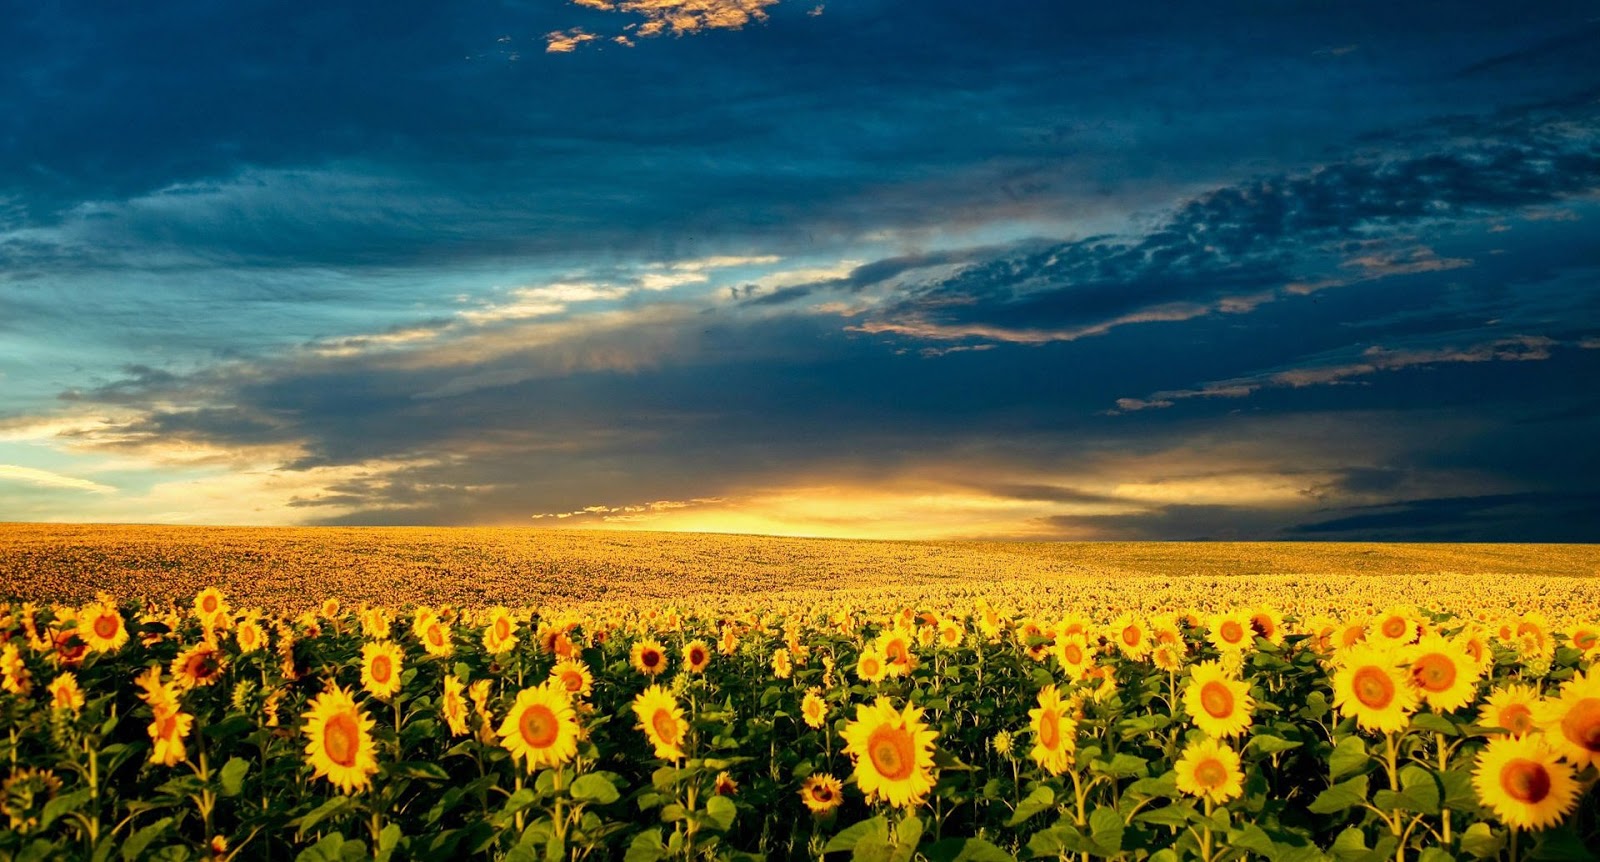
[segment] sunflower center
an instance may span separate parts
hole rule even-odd
[[[97,636],[103,639],[110,639],[115,636],[119,628],[118,621],[115,617],[108,615],[103,615],[96,618],[93,625],[93,629]]]
[[[691,664],[698,666],[706,661],[707,656],[703,649],[697,647],[692,649],[689,656]]]
[[[1271,623],[1270,619],[1262,615],[1258,615],[1251,618],[1251,628],[1254,633],[1265,638],[1270,638],[1272,634],[1275,630]]]
[[[176,726],[177,724],[175,715],[166,715],[158,719],[158,734],[160,739],[169,740],[175,736]]]
[[[559,727],[556,717],[550,708],[541,704],[535,704],[524,710],[518,725],[522,737],[532,748],[545,749],[555,742]]]
[[[657,709],[652,717],[651,722],[657,736],[668,745],[676,745],[678,741],[680,732],[678,722],[667,709]]]
[[[1134,646],[1138,645],[1142,638],[1142,631],[1136,626],[1131,625],[1124,628],[1120,634],[1124,643],[1130,646]]]
[[[569,693],[576,693],[582,690],[583,680],[582,675],[575,671],[567,670],[562,673],[561,678],[563,685]]]
[[[1584,632],[1577,635],[1573,638],[1573,645],[1582,650],[1588,651],[1594,647],[1600,636],[1595,633],[1589,632]]]
[[[647,667],[654,667],[660,663],[662,657],[660,653],[652,649],[646,649],[641,654],[641,662]]]
[[[1077,664],[1081,663],[1083,659],[1083,655],[1081,647],[1076,644],[1068,644],[1063,651],[1068,663],[1073,664]]]
[[[206,596],[202,601],[202,610],[206,613],[212,613],[216,611],[218,606],[217,599],[213,596]]]
[[[323,729],[323,743],[324,751],[332,762],[343,767],[352,767],[356,762],[359,740],[359,728],[355,716],[348,712],[341,712],[328,719]]]
[[[207,680],[214,676],[219,669],[219,664],[213,653],[203,652],[190,659],[186,669],[189,675],[198,680]]]
[[[1352,685],[1356,698],[1364,705],[1373,709],[1383,709],[1393,701],[1395,694],[1394,684],[1390,676],[1379,667],[1365,666],[1356,671]]]
[[[874,658],[867,658],[862,661],[862,667],[863,675],[870,676],[876,675],[880,669],[880,663]]]
[[[1220,634],[1223,640],[1231,643],[1241,641],[1244,635],[1244,629],[1237,621],[1229,620],[1223,623],[1220,629]]]
[[[1430,653],[1420,657],[1413,662],[1411,669],[1413,682],[1420,687],[1431,692],[1446,691],[1454,684],[1457,674],[1455,663],[1449,657],[1439,653]]]
[[[1224,683],[1217,681],[1209,681],[1201,688],[1200,697],[1201,705],[1210,716],[1220,719],[1228,717],[1233,714],[1235,701],[1232,691]]]
[[[1054,709],[1046,709],[1041,716],[1039,736],[1039,743],[1048,750],[1053,751],[1057,749],[1060,742],[1059,714]]]
[[[1216,758],[1208,758],[1197,764],[1194,772],[1196,783],[1207,788],[1216,788],[1221,786],[1228,780],[1228,767]]]
[[[1524,759],[1516,759],[1508,762],[1500,770],[1500,784],[1505,793],[1523,804],[1537,804],[1549,795],[1551,788],[1550,774],[1542,764],[1535,761]]]
[[[1593,752],[1600,752],[1600,698],[1584,698],[1571,707],[1561,721],[1562,731],[1567,738],[1584,749]]]
[[[1398,617],[1388,617],[1383,623],[1381,629],[1382,633],[1388,638],[1393,639],[1397,639],[1406,633],[1408,626],[1406,619]]]
[[[497,638],[503,640],[509,637],[510,633],[510,627],[509,623],[505,618],[501,617],[496,619],[494,623],[494,632]]]
[[[869,738],[867,747],[870,759],[876,771],[888,780],[899,781],[909,778],[914,770],[915,760],[914,744],[910,733],[906,729],[887,725],[883,725],[874,730]]]
[[[444,640],[442,627],[437,623],[431,623],[427,630],[427,636],[430,643],[435,646],[443,646]]]
[[[812,793],[813,797],[816,801],[825,803],[831,801],[833,797],[833,792],[831,788],[826,785],[819,784],[813,787]]]
[[[1528,707],[1522,704],[1513,704],[1501,711],[1498,721],[1499,725],[1517,735],[1524,735],[1531,731],[1533,726],[1533,719],[1531,711]]]

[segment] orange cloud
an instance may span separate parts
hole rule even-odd
[[[766,8],[775,5],[779,0],[571,0],[576,6],[599,11],[627,14],[639,18],[623,27],[635,37],[650,38],[670,32],[677,36],[715,29],[740,29],[751,23],[767,20]],[[547,35],[547,53],[567,53],[576,49],[581,43],[600,38],[577,28],[556,32]],[[615,34],[609,40],[627,47],[635,45],[628,35]]]

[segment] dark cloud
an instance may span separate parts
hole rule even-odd
[[[1592,542],[1596,538],[1592,526],[1600,520],[1600,493],[1519,493],[1413,500],[1349,510],[1358,513],[1300,524],[1287,530],[1296,536],[1346,539],[1355,536],[1365,539],[1389,541],[1473,541]]]

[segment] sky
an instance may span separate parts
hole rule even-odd
[[[174,2],[128,9],[41,2],[14,8],[0,38],[0,419],[0,521],[448,525],[720,531],[865,538],[1600,541],[1600,9],[1591,2],[1039,2],[1035,0],[615,0],[292,4]]]

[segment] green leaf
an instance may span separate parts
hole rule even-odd
[[[1157,777],[1143,778],[1134,781],[1123,790],[1123,797],[1131,797],[1136,800],[1153,797],[1177,798],[1181,795],[1176,785],[1175,773]]]
[[[1506,843],[1506,834],[1496,833],[1488,823],[1480,821],[1469,826],[1462,833],[1459,839],[1459,846],[1462,851],[1480,859],[1485,859],[1497,857]]]
[[[385,773],[392,777],[397,777],[438,781],[449,781],[449,775],[437,764],[429,762],[405,761],[385,765]]]
[[[719,826],[721,831],[725,832],[732,827],[737,813],[737,808],[733,801],[726,796],[714,795],[706,803],[706,814]]]
[[[1190,812],[1194,809],[1182,804],[1177,804],[1160,808],[1143,811],[1135,815],[1133,819],[1140,823],[1181,828],[1188,825]]]
[[[1340,812],[1365,802],[1368,788],[1368,777],[1361,775],[1332,786],[1317,796],[1307,808],[1311,813],[1328,814]]]
[[[1455,857],[1445,850],[1439,847],[1427,847],[1422,850],[1418,857],[1418,862],[1456,862]]]
[[[1248,850],[1264,856],[1272,857],[1275,853],[1275,845],[1265,831],[1253,824],[1248,824],[1242,828],[1229,832],[1227,838],[1227,845],[1232,848]]]
[[[1266,754],[1275,753],[1301,747],[1303,743],[1289,740],[1276,736],[1263,734],[1253,736],[1250,741],[1257,751]]]
[[[932,862],[1015,862],[1015,857],[990,842],[980,839],[951,838],[938,841],[926,848],[924,855]]]
[[[1351,827],[1342,831],[1335,839],[1329,849],[1335,859],[1339,862],[1356,862],[1366,857],[1372,851],[1367,847],[1364,833],[1359,828]]]
[[[317,824],[330,817],[343,811],[349,807],[351,800],[345,796],[337,796],[329,799],[315,809],[298,820],[297,840],[303,840],[305,834]]]
[[[1145,771],[1147,764],[1146,759],[1123,753],[1117,753],[1108,761],[1095,761],[1090,764],[1092,770],[1115,777],[1124,777],[1138,775]]]
[[[1122,816],[1114,808],[1102,806],[1095,809],[1089,816],[1090,840],[1098,849],[1099,855],[1114,856],[1121,852],[1125,826]]]
[[[1370,758],[1367,752],[1365,742],[1358,736],[1349,736],[1339,742],[1329,757],[1330,781],[1336,781],[1345,775],[1363,768],[1368,764]]]
[[[874,837],[886,844],[889,832],[887,818],[879,816],[850,825],[833,836],[824,847],[824,853],[852,851],[858,842],[865,837]]]
[[[207,725],[203,731],[206,737],[213,739],[220,739],[246,732],[254,728],[255,723],[250,717],[236,713],[227,716],[220,721]]]
[[[624,856],[624,862],[655,862],[666,855],[666,849],[663,844],[659,830],[649,829],[635,836]]]
[[[134,862],[143,852],[148,845],[174,822],[172,817],[167,817],[141,828],[132,834],[123,844],[121,850],[121,858],[126,862]]]
[[[1547,860],[1547,862],[1591,862],[1596,858],[1584,838],[1577,833],[1574,822],[1569,821],[1558,826],[1547,829],[1539,833],[1535,845],[1527,858],[1531,860]]]
[[[241,792],[244,779],[249,770],[249,762],[237,757],[232,757],[223,767],[220,771],[220,781],[222,795],[228,797],[236,796]]]
[[[1048,786],[1040,785],[1021,801],[1005,825],[1012,828],[1042,811],[1053,807],[1055,800],[1055,796],[1053,792]]]
[[[1438,814],[1442,788],[1437,778],[1431,771],[1417,765],[1408,765],[1401,770],[1402,791],[1397,792],[1385,789],[1374,794],[1374,803],[1379,809],[1412,811],[1428,814]]]
[[[1091,842],[1071,825],[1061,825],[1042,830],[1030,837],[1027,846],[1033,857],[1059,857],[1069,853],[1085,853],[1091,850]]]
[[[90,800],[93,791],[87,787],[57,797],[46,803],[41,813],[38,828],[39,832],[45,830],[59,817],[77,810]]]
[[[578,777],[571,786],[571,794],[574,799],[601,804],[608,804],[617,800],[621,796],[615,785],[608,777],[592,773]]]
[[[380,831],[378,846],[375,851],[375,862],[388,862],[397,848],[403,836],[403,832],[398,824],[390,822]]]
[[[895,845],[891,857],[891,862],[909,862],[916,851],[919,842],[923,833],[923,824],[919,817],[913,815],[905,817],[895,828]]]
[[[1411,720],[1412,728],[1443,734],[1449,736],[1459,735],[1459,728],[1447,718],[1435,713],[1423,712],[1413,716]]]

